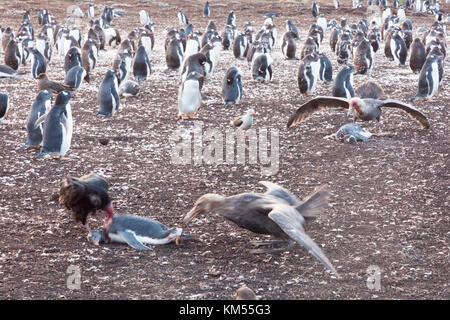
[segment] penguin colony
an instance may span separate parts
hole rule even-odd
[[[445,23],[439,20],[441,14],[437,2],[429,1],[427,6],[419,0],[407,7],[398,6],[384,7],[375,1],[368,1],[379,9],[371,18],[358,21],[334,20],[327,23],[326,16],[320,13],[320,5],[314,1],[311,10],[316,23],[307,27],[307,36],[301,40],[299,31],[306,28],[287,20],[284,32],[278,38],[277,25],[283,25],[276,15],[267,14],[261,29],[250,21],[239,21],[239,12],[230,11],[225,27],[220,30],[215,26],[219,21],[210,20],[204,30],[204,20],[200,23],[195,22],[181,8],[175,13],[179,26],[165,26],[165,43],[155,43],[155,26],[148,11],[141,10],[136,20],[137,27],[127,34],[115,21],[127,14],[106,6],[99,16],[95,12],[98,6],[88,5],[86,27],[69,22],[59,23],[51,14],[51,10],[41,9],[36,16],[27,11],[17,32],[11,27],[0,27],[3,58],[0,62],[0,124],[6,120],[8,112],[14,112],[14,106],[1,86],[2,78],[13,78],[16,82],[24,81],[23,70],[29,64],[31,77],[37,80],[35,101],[31,103],[26,126],[26,136],[22,150],[33,148],[40,149],[38,160],[48,156],[64,157],[70,149],[74,125],[71,102],[75,95],[83,95],[93,77],[102,79],[98,88],[98,100],[89,102],[96,116],[113,116],[120,112],[124,99],[149,94],[140,88],[143,82],[152,82],[152,52],[155,45],[164,47],[166,67],[165,74],[179,81],[178,98],[177,114],[173,117],[174,126],[180,120],[201,118],[202,103],[210,99],[201,92],[208,85],[223,52],[227,50],[237,59],[248,62],[247,68],[229,67],[223,77],[222,87],[217,90],[224,108],[230,108],[245,101],[245,91],[254,86],[266,85],[284,73],[279,66],[274,67],[275,55],[292,63],[291,67],[297,68],[299,95],[314,96],[317,86],[329,86],[330,95],[349,99],[359,92],[353,88],[354,74],[369,80],[375,62],[374,55],[383,55],[392,62],[392,68],[410,68],[412,73],[417,74],[417,92],[411,92],[411,100],[439,95],[447,50]],[[422,12],[437,16],[428,29],[418,30],[407,16],[408,12]],[[64,81],[54,82],[47,76],[54,54],[64,57]],[[106,51],[116,51],[109,70],[104,74],[96,73],[96,65]],[[244,115],[231,121],[230,126],[239,127],[243,122],[246,130],[254,123],[256,105]],[[214,19],[214,6],[207,1],[201,14],[204,18]],[[329,45],[334,55],[326,57],[321,47]],[[340,70],[332,70],[331,60],[338,61]],[[362,1],[353,1],[353,8],[365,7]],[[343,7],[337,0],[333,2],[336,10]],[[324,42],[324,34],[329,34],[329,44]]]

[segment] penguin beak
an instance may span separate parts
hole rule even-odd
[[[253,117],[254,116],[258,115],[256,113],[252,113]]]

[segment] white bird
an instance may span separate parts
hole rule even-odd
[[[237,128],[241,131],[244,131],[250,129],[253,124],[253,119],[256,115],[255,111],[253,109],[249,109],[244,115],[238,117],[231,121],[230,120],[230,125]],[[250,137],[246,136],[246,140]]]

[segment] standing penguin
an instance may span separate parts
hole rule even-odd
[[[312,15],[315,19],[316,18],[319,16],[319,12],[320,6],[317,2],[313,2],[312,9]]]
[[[203,16],[205,17],[209,17],[211,12],[210,8],[210,4],[209,1],[206,1],[203,12]]]
[[[344,66],[341,70],[336,77],[334,85],[332,91],[332,95],[335,97],[341,97],[349,99],[355,96],[353,85],[353,76],[354,66]]]
[[[296,40],[300,40],[300,37],[299,32],[297,28],[290,20],[286,20],[286,32],[290,31],[294,32],[296,36],[295,38]]]
[[[50,41],[48,36],[44,34],[41,33],[37,38],[36,41],[36,49],[38,49],[40,53],[44,56],[48,63],[49,60],[50,62],[52,51],[52,49]]]
[[[340,5],[339,0],[333,0],[333,1],[335,8],[335,9],[339,9],[340,7]]]
[[[76,47],[71,47],[73,48],[70,48],[65,57],[64,65],[64,69],[66,73],[75,66],[83,66],[82,59],[82,55],[80,49]]]
[[[269,53],[262,53],[255,58],[253,59],[252,68],[252,73],[253,79],[254,79],[262,83],[266,81],[271,81],[273,78],[273,73],[271,65],[272,65],[273,61],[273,60]]]
[[[46,114],[50,110],[51,106],[51,99],[53,95],[50,91],[44,90],[39,92],[31,108],[27,121],[27,140],[24,146],[19,149],[24,150],[30,148],[39,148],[42,146],[43,132],[43,123],[39,124],[40,125],[35,129],[35,124],[38,119]]]
[[[9,108],[9,98],[7,94],[0,94],[0,125],[7,117],[7,116]]]
[[[284,58],[288,60],[291,59],[298,59],[295,57],[296,51],[296,46],[295,39],[297,39],[297,35],[293,31],[289,31],[285,33],[284,32],[281,50]]]
[[[245,54],[247,50],[248,44],[248,42],[246,34],[243,32],[237,36],[233,44],[233,53],[235,57],[236,58],[240,59],[244,59],[246,55]]]
[[[426,60],[423,66],[419,75],[418,90],[418,94],[410,100],[414,100],[418,98],[426,98],[428,99],[433,97],[437,93],[439,85],[439,59],[442,59],[435,55],[430,55]]]
[[[139,83],[146,80],[147,78],[151,73],[151,66],[144,46],[140,45],[138,49],[133,63],[133,73],[134,77],[138,80]]]
[[[222,91],[222,95],[226,106],[230,106],[233,105],[242,99],[243,88],[242,81],[242,74],[240,70],[236,67],[232,67],[228,69],[224,78]]]
[[[95,16],[95,9],[94,4],[89,4],[88,9],[88,18],[89,20],[93,20]]]
[[[5,51],[5,64],[15,70],[19,70],[18,69],[22,64],[21,43],[13,39],[11,39],[6,46]]]
[[[332,83],[333,82],[332,73],[332,66],[331,62],[322,52],[318,52],[318,54],[320,58],[320,62],[319,79],[324,82],[328,83]]]
[[[414,74],[415,73],[419,73],[421,70],[426,59],[426,52],[425,47],[419,37],[415,38],[411,46],[410,60],[409,61],[410,67]]]
[[[171,39],[170,38],[166,51],[166,63],[169,70],[175,71],[179,69],[183,60],[183,51],[184,53],[183,46],[181,40],[175,37]]]
[[[31,58],[31,72],[34,79],[37,79],[39,74],[47,72],[46,71],[46,61],[43,55],[35,48],[28,48],[28,49],[32,55]]]
[[[108,70],[102,83],[99,89],[98,94],[99,110],[97,116],[110,116],[114,114],[119,109],[120,105],[120,99],[118,93],[118,81],[116,75],[116,73],[113,69]]]
[[[201,95],[199,79],[205,76],[194,71],[190,73],[182,83],[179,89],[178,102],[178,107],[179,111],[178,114],[178,118],[184,119],[193,118],[197,118],[196,113],[201,104]]]
[[[320,60],[319,62],[320,56],[315,53],[311,53],[301,60],[298,70],[298,86],[301,93],[309,96],[313,94],[316,88],[317,83],[319,78],[320,66]]]
[[[143,10],[141,10],[140,12],[139,10],[140,21],[141,25],[145,26],[146,25],[151,22],[150,17],[147,11]]]
[[[357,47],[356,49],[355,56],[353,57],[356,74],[365,74],[371,71],[373,67],[374,58],[373,55],[373,49],[371,43],[367,39],[363,39]]]
[[[391,40],[390,46],[393,58],[396,63],[401,66],[404,66],[406,61],[407,55],[407,48],[404,39],[401,37],[399,32],[395,32],[392,37]]]
[[[184,25],[188,25],[189,24],[187,15],[184,13],[182,9],[178,9],[178,17],[180,24]]]
[[[194,71],[202,75],[205,75],[205,67],[204,67],[207,60],[207,58],[203,53],[199,52],[192,55],[191,55],[185,60],[181,74],[181,80],[182,82],[186,80],[187,76]],[[200,90],[202,90],[204,79],[204,77],[200,77],[199,80],[199,86]]]
[[[37,128],[41,122],[45,120],[43,131],[43,143],[42,150],[36,159],[42,159],[49,155],[56,157],[64,157],[70,147],[73,129],[73,123],[71,107],[69,102],[72,96],[72,92],[64,91],[59,93],[56,99],[55,104],[46,115],[40,117],[36,122],[34,128]]]
[[[75,66],[69,70],[66,74],[65,80],[64,84],[68,86],[73,87],[75,91],[78,91],[80,87],[83,80],[85,80],[89,83],[86,70],[83,67],[79,66]]]
[[[95,68],[98,56],[98,49],[95,42],[91,39],[87,39],[82,49],[82,65],[86,71],[87,73],[88,78],[89,80],[89,75],[91,71]]]

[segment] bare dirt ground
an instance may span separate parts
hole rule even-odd
[[[309,4],[257,1],[212,2],[212,18],[222,32],[229,11],[235,10],[239,31],[248,20],[259,30],[266,12],[276,12],[279,39],[273,53],[274,80],[267,84],[256,84],[245,61],[236,60],[230,51],[222,51],[217,68],[203,91],[210,98],[197,113],[204,129],[219,128],[225,132],[231,119],[252,107],[258,112],[254,128],[277,128],[280,134],[280,167],[277,174],[269,177],[261,173],[261,165],[175,165],[171,163],[169,137],[178,127],[193,129],[193,121],[177,121],[178,77],[167,75],[163,44],[166,27],[179,27],[175,8],[182,7],[197,30],[205,30],[208,20],[202,16],[203,1],[96,1],[96,15],[100,14],[105,4],[123,11],[126,16],[112,21],[124,37],[139,24],[138,10],[147,9],[156,25],[156,46],[151,58],[153,73],[142,87],[139,98],[121,100],[121,109],[117,116],[105,119],[93,117],[98,110],[97,90],[116,53],[116,48],[100,53],[98,65],[92,74],[92,87],[84,86],[72,102],[74,133],[67,160],[36,161],[37,151],[18,151],[27,138],[25,128],[28,111],[37,93],[37,84],[31,77],[29,65],[20,67],[26,74],[11,80],[0,79],[0,92],[8,92],[11,102],[10,116],[0,127],[0,299],[233,299],[237,288],[244,284],[253,288],[261,299],[449,299],[449,154],[448,105],[450,99],[448,62],[440,91],[432,100],[413,103],[429,117],[431,130],[423,130],[400,111],[385,110],[380,124],[363,122],[363,127],[374,133],[385,133],[366,142],[350,145],[323,139],[350,120],[344,112],[332,110],[318,114],[291,130],[285,128],[288,117],[308,98],[300,94],[297,85],[297,61],[282,61],[280,46],[285,20],[290,18],[299,28],[303,42],[310,24],[314,22]],[[322,248],[343,278],[338,280],[298,244],[292,252],[261,256],[250,255],[248,241],[269,238],[248,232],[214,215],[200,217],[184,229],[186,233],[196,235],[201,241],[159,246],[150,252],[139,252],[125,245],[94,246],[86,240],[86,230],[56,203],[60,180],[67,175],[81,176],[93,171],[107,178],[117,214],[134,214],[152,218],[171,226],[183,226],[182,218],[200,195],[209,192],[230,195],[246,191],[264,192],[258,181],[267,180],[281,184],[300,197],[305,197],[318,186],[327,184],[331,193],[330,207],[308,227],[308,233]],[[379,82],[388,97],[406,101],[416,93],[418,75],[385,59],[381,47],[371,74],[355,76],[355,87],[369,79]],[[0,24],[18,29],[25,9],[32,9],[32,21],[37,31],[37,11],[44,6],[62,23],[69,1],[0,2]],[[221,83],[226,70],[233,65],[243,70],[244,100],[235,107],[224,107],[221,97]],[[351,10],[349,2],[342,1],[345,7],[338,11],[323,2],[321,10],[328,20],[346,15],[351,23],[368,16],[365,10]],[[50,79],[64,81],[63,58],[54,52],[48,71]],[[381,291],[372,291],[367,286],[367,267],[377,265],[381,271]],[[67,269],[71,264],[81,269],[81,289],[67,289]],[[416,28],[431,26],[433,16],[408,14]],[[334,77],[340,68],[328,44],[328,31],[321,47],[332,62]],[[89,218],[93,229],[102,227],[103,214]],[[331,95],[331,86],[319,84],[316,95]],[[108,138],[111,142],[105,146],[99,143],[99,138]],[[76,2],[85,11],[89,2]],[[448,5],[443,4],[443,12],[449,13]]]

